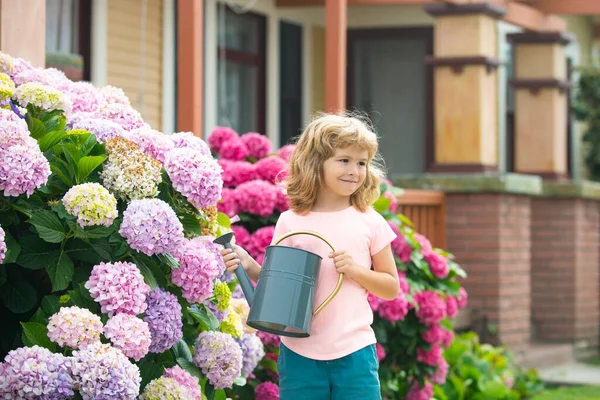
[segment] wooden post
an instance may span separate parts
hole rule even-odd
[[[0,50],[12,57],[17,57],[22,58],[37,67],[45,67],[46,11],[46,4],[45,0],[30,0],[26,1],[0,0]]]
[[[190,131],[201,138],[203,134],[203,20],[203,0],[178,0],[177,28],[178,32],[177,39],[178,51],[177,82],[177,127],[178,131]]]
[[[347,27],[347,0],[326,0],[326,36],[325,59],[325,111],[332,112],[344,110],[346,107],[346,59]]]

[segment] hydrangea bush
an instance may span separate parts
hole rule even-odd
[[[264,354],[263,342],[243,325],[248,311],[244,300],[230,298],[236,284],[228,277],[214,237],[230,230],[230,218],[216,209],[223,192],[223,173],[208,144],[189,131],[167,135],[152,129],[131,105],[123,90],[110,86],[98,89],[86,82],[71,82],[58,70],[31,67],[28,62],[0,52],[0,321],[0,398],[37,399],[140,399],[224,400],[231,387],[244,386]],[[260,146],[255,139],[240,144],[247,154],[262,155]]]

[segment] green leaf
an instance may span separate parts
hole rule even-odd
[[[373,207],[378,213],[382,213],[389,209],[389,208],[391,204],[391,199],[386,197],[380,197],[373,203]]]
[[[17,264],[29,269],[36,270],[42,269],[47,265],[50,260],[57,258],[59,251],[47,242],[34,235],[25,235],[20,239],[22,250],[17,260]]]
[[[46,131],[50,133],[54,131],[58,131],[62,130],[66,126],[65,122],[66,122],[65,118],[61,115],[54,115],[48,119],[43,121]]]
[[[77,183],[81,183],[97,168],[103,163],[107,156],[85,156],[80,159],[77,163]]]
[[[53,131],[46,134],[41,138],[40,138],[38,142],[41,150],[43,152],[47,151],[59,142],[66,136],[67,136],[66,132],[62,131]]]
[[[241,376],[239,376],[234,380],[234,384],[238,386],[243,386],[247,384],[247,381],[245,377]]]
[[[47,295],[42,299],[41,306],[44,312],[49,316],[51,316],[60,310],[59,299],[57,296],[51,295]]]
[[[78,239],[72,239],[67,242],[65,247],[65,251],[69,256],[72,260],[76,260],[85,262],[94,265],[98,264],[102,259],[97,251],[94,243],[88,243],[82,240]],[[104,245],[109,249],[108,245],[105,240],[100,240],[101,244],[97,247]],[[109,257],[103,260],[110,260],[110,254]]]
[[[455,376],[450,376],[449,380],[457,394],[457,400],[463,400],[465,396],[465,393],[466,389],[465,384],[459,377]]]
[[[28,322],[36,322],[45,326],[48,324],[48,317],[47,315],[42,308],[38,308],[36,311],[29,320]],[[33,345],[30,343],[25,344],[29,346]]]
[[[176,359],[182,358],[190,362],[192,362],[192,355],[189,347],[186,342],[182,339],[179,339],[181,340],[174,345],[173,345],[172,349]]]
[[[98,308],[96,303],[91,297],[88,290],[85,288],[83,283],[80,283],[75,289],[68,292],[70,298],[70,302],[72,306],[78,306],[76,307],[86,308],[94,313],[98,313]]]
[[[62,183],[69,187],[73,184],[71,180],[68,176],[68,172],[64,171],[63,170],[60,166],[55,164],[51,164],[50,167],[52,172],[60,179]],[[57,161],[63,161],[61,160],[54,160]]]
[[[74,266],[70,258],[64,252],[60,252],[56,258],[46,265],[46,269],[51,280],[53,293],[55,292],[66,289],[72,280],[74,272]]]
[[[413,226],[414,228],[414,223],[404,215],[402,214],[398,214],[398,217],[402,223],[412,228]]]
[[[193,376],[197,377],[198,379],[202,379],[203,377],[201,370],[190,361],[184,358],[177,358],[176,360],[178,365]]]
[[[64,227],[56,214],[48,210],[41,210],[34,212],[29,222],[36,227],[38,233],[41,238],[50,243],[60,243],[65,238]]]
[[[225,391],[223,389],[219,389],[214,391],[214,400],[227,400],[227,396]]]
[[[486,399],[501,399],[505,398],[508,394],[508,390],[505,384],[497,380],[491,380],[485,382],[481,384],[481,391],[483,395]]]
[[[175,258],[169,253],[164,253],[166,254],[158,254],[157,257],[162,263],[166,265],[171,269],[177,269],[179,268],[179,264]]]
[[[156,278],[154,274],[150,268],[141,258],[137,257],[132,257],[135,263],[138,267],[145,281],[152,289],[156,288],[157,284]]]
[[[7,281],[0,288],[0,296],[9,310],[15,313],[24,313],[34,308],[37,301],[37,294],[33,286],[26,281],[22,279],[20,275],[13,273],[9,273]]]
[[[74,222],[69,224],[74,232],[75,237],[83,239],[105,238],[114,233],[114,226],[104,227],[106,226],[87,226],[83,228],[76,223]]]
[[[0,265],[0,286],[4,284],[6,282],[7,278],[7,274],[6,269],[4,265]]]
[[[36,118],[29,118],[28,125],[31,137],[32,137],[37,140],[43,136],[46,132],[46,128],[43,122]]]
[[[53,352],[56,350],[56,344],[51,341],[48,337],[48,331],[45,325],[35,322],[21,322],[23,329],[23,335],[30,341],[32,345],[37,345],[48,349]]]
[[[2,263],[7,264],[16,262],[17,259],[21,251],[21,247],[16,241],[11,234],[7,231],[5,231],[5,243],[7,247],[7,250],[5,254],[5,257]]]
[[[231,222],[229,218],[225,213],[219,212],[217,214],[217,223],[221,226],[226,228],[230,228],[231,226]]]
[[[196,236],[200,236],[202,232],[202,227],[198,219],[193,214],[187,213],[182,213],[178,215],[178,217],[182,224],[185,231],[192,234]]]
[[[188,307],[188,312],[198,321],[204,324],[210,330],[214,331],[218,330],[219,322],[215,315],[209,310],[202,306],[203,307]]]
[[[163,366],[158,363],[154,362],[154,360],[150,360],[146,358],[137,363],[140,370],[140,373],[142,380],[140,388],[143,389],[151,381],[161,376],[163,372]]]

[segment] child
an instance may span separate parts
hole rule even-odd
[[[312,230],[324,235],[338,250],[334,253],[323,241],[308,235],[290,236],[280,244],[304,249],[320,255],[322,260],[314,302],[315,308],[331,293],[337,282],[339,272],[346,275],[339,294],[313,319],[309,338],[296,338],[282,337],[278,366],[280,378],[280,395],[282,400],[312,399],[317,400],[381,399],[375,346],[376,338],[371,327],[373,316],[367,298],[368,292],[387,300],[395,299],[399,292],[399,280],[390,244],[396,236],[383,217],[371,208],[371,204],[378,198],[381,173],[376,163],[378,146],[377,136],[359,119],[349,116],[325,114],[311,122],[301,136],[290,158],[286,186],[290,209],[280,215],[275,228],[274,240],[288,232],[298,230]],[[240,261],[252,280],[258,281],[261,266],[240,247],[234,246],[235,253],[227,248],[221,252],[229,272],[233,272]]]

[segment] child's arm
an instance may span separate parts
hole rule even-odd
[[[238,268],[238,264],[241,263],[252,281],[257,282],[262,267],[240,246],[234,245],[234,250],[225,248],[220,252],[223,258],[228,272],[233,273]]]
[[[372,256],[373,270],[356,264],[351,256],[345,251],[338,251],[329,255],[333,259],[337,271],[353,279],[362,286],[369,292],[376,296],[385,300],[392,300],[398,296],[400,290],[398,274],[390,244],[377,253]]]

